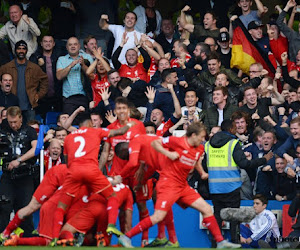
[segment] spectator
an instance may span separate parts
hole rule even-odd
[[[268,202],[267,198],[262,195],[256,195],[253,200],[254,202],[253,207],[256,214],[255,218],[251,220],[248,227],[242,224],[240,228],[241,234],[240,242],[243,244],[243,247],[247,247],[258,248],[261,246],[261,248],[269,248],[276,247],[276,242],[280,237],[280,233],[276,218],[274,214],[270,211],[266,209]],[[268,247],[265,247],[267,243]]]
[[[53,110],[57,111],[61,111],[62,99],[62,86],[61,88],[62,83],[56,78],[56,71],[57,61],[59,56],[56,51],[55,46],[54,38],[51,36],[43,36],[41,43],[41,50],[37,50],[30,58],[30,62],[31,61],[39,65],[43,71],[47,74],[48,78],[48,91],[45,97],[39,100],[39,105],[37,109],[37,113],[42,115],[43,118],[45,118],[47,112]]]
[[[113,53],[116,53],[115,52],[121,43],[123,39],[124,32],[125,32],[127,37],[128,37],[122,52],[118,58],[118,59],[122,65],[126,63],[125,53],[126,53],[128,49],[132,49],[136,46],[135,37],[136,37],[138,41],[140,40],[142,33],[139,32],[134,29],[135,23],[136,25],[137,18],[136,14],[133,12],[129,12],[125,15],[124,20],[124,27],[120,25],[118,25],[108,24],[108,16],[106,15],[102,15],[99,21],[99,25],[101,29],[105,30],[109,30],[112,32],[115,39],[114,47],[113,49]],[[157,49],[160,55],[164,55],[163,51],[160,45],[156,42],[151,39],[150,40],[153,44],[155,49]]]
[[[256,6],[257,6],[257,10],[251,10],[251,7],[253,3],[253,0],[239,0],[238,2],[238,6],[240,7],[242,11],[242,15],[239,16],[240,19],[246,28],[247,28],[250,22],[255,21],[260,21],[263,14],[264,14],[267,12],[267,8],[263,6],[263,5],[260,0],[255,0]]]
[[[248,113],[244,112],[240,110],[237,110],[237,111],[233,113],[231,118],[234,123],[235,123],[236,127],[236,133],[235,135],[239,138],[241,145],[243,148],[252,141],[253,127],[252,129],[251,119]]]
[[[229,84],[229,80],[227,75],[226,74],[226,73],[219,72],[216,77],[215,85],[218,86],[222,86],[227,88],[228,90],[228,95],[229,93],[228,99],[230,102],[231,103],[237,106],[238,104],[238,99],[239,89],[234,86],[231,84]],[[210,98],[209,99],[210,101]]]
[[[205,44],[209,45],[211,52],[216,52],[218,48],[218,46],[215,38],[208,36],[209,37],[205,38],[204,43],[207,43]]]
[[[56,48],[59,56],[67,54],[66,45],[67,47],[67,39],[75,36],[75,28],[77,12],[77,7],[75,7],[75,1],[69,0],[53,0],[47,3],[51,10],[52,16],[52,20],[50,28],[50,33],[55,39]]]
[[[162,18],[159,11],[155,9],[155,6],[156,0],[146,0],[146,5],[145,7],[141,5],[137,6],[133,11],[137,16],[137,21],[135,25],[135,28],[138,32],[143,33],[148,35],[149,37],[154,38],[160,34]]]
[[[59,58],[57,62],[57,70],[56,75],[57,79],[63,81],[62,91],[63,97],[63,112],[69,114],[73,113],[79,106],[83,106],[85,108],[85,112],[87,112],[89,108],[89,100],[87,94],[87,88],[89,83],[85,82],[87,81],[82,82],[81,70],[84,75],[88,67],[85,63],[84,58],[88,60],[91,65],[93,61],[91,56],[85,53],[80,51],[80,45],[78,40],[75,36],[68,39],[67,46],[68,54]],[[77,117],[73,122],[77,123],[79,118]]]
[[[191,56],[188,52],[187,50],[187,46],[184,44],[184,40],[182,39],[175,41],[173,47],[173,51],[175,55],[175,58],[171,60],[170,64],[172,68],[180,67],[180,63],[179,60],[184,60],[184,62],[188,62],[190,60]]]
[[[17,211],[28,204],[34,191],[33,175],[33,166],[36,161],[34,154],[37,142],[37,134],[35,130],[22,121],[22,113],[20,107],[13,106],[8,108],[7,115],[8,127],[2,130],[2,133],[8,137],[14,134],[14,140],[10,141],[7,149],[8,155],[3,162],[3,175],[1,176],[0,187],[0,195],[5,195],[10,201],[9,203],[1,205],[0,231],[3,231],[9,221],[12,210]],[[20,225],[24,231],[24,236],[30,236],[34,228],[32,218],[31,216],[25,219]]]
[[[162,47],[165,54],[170,53],[171,53],[171,57],[174,57],[173,48],[174,41],[180,38],[180,37],[179,33],[175,30],[175,27],[173,23],[172,24],[172,19],[166,18],[167,19],[162,19],[161,28],[161,33],[155,38],[156,42],[160,44]]]
[[[62,151],[61,142],[57,139],[52,139],[49,146],[47,150],[44,151],[44,162],[45,172],[47,171],[54,166],[60,165],[62,162],[61,155]]]
[[[256,125],[260,125],[263,129],[267,129],[268,125],[264,122],[263,118],[269,115],[270,115],[269,109],[265,108],[274,105],[278,105],[284,103],[284,99],[277,91],[272,88],[272,92],[274,96],[275,97],[267,98],[258,98],[257,95],[256,91],[253,87],[249,86],[244,89],[244,96],[246,103],[239,109],[249,114]]]
[[[187,24],[185,21],[185,12],[190,10],[190,6],[185,6],[181,11],[180,19],[180,24],[183,28],[184,29],[188,31],[195,36],[196,40],[201,41],[203,41],[206,37],[211,36],[209,37],[217,38],[220,32],[216,25],[217,21],[217,20],[213,12],[209,12],[208,10],[204,16],[203,23],[204,26],[199,25]]]
[[[186,111],[187,111],[191,108],[195,108],[194,115],[195,115],[199,118],[197,119],[200,120],[202,119],[202,109],[201,109],[197,106],[199,98],[197,96],[196,90],[192,88],[187,88],[185,92],[185,96],[184,100],[186,105],[181,108],[181,112],[182,116],[185,115],[186,115]]]
[[[110,98],[113,100],[114,100],[119,96],[121,96],[121,93],[117,87],[118,82],[122,79],[121,78],[120,75],[118,71],[114,69],[111,69],[107,74],[109,85],[110,83],[109,91],[111,94]]]
[[[26,57],[29,58],[36,50],[38,45],[37,42],[37,38],[40,34],[40,31],[37,25],[33,20],[33,19],[29,17],[25,14],[24,15],[19,5],[12,5],[9,9],[10,20],[5,25],[5,26],[0,29],[0,39],[5,38],[3,37],[8,36],[13,53],[15,54],[16,51],[15,46],[18,41],[23,40],[27,43],[28,49]]]
[[[289,47],[288,49],[289,53],[289,57],[292,62],[296,62],[296,56],[298,52],[300,49],[300,34],[298,29],[298,32],[297,32],[287,26],[284,21],[285,18],[289,9],[295,7],[297,4],[295,0],[289,0],[286,5],[285,7],[279,15],[278,19],[277,20],[277,24],[280,30],[287,38],[289,43],[288,42]]]
[[[220,57],[221,63],[225,68],[230,69],[231,52],[230,41],[231,43],[230,37],[228,32],[221,32],[218,37],[217,42],[219,46],[217,52],[219,53]]]
[[[88,54],[95,60],[95,57],[93,51],[98,49],[97,41],[95,37],[91,35],[88,36],[83,40],[84,52]]]
[[[161,83],[162,82],[161,75],[164,69],[171,68],[170,62],[169,60],[165,58],[161,58],[158,62],[158,67],[156,71],[152,77],[149,83],[149,85],[153,86],[161,84]]]
[[[14,84],[12,86],[12,93],[17,95],[19,100],[19,104],[22,110],[23,122],[26,123],[27,121],[35,119],[35,112],[34,108],[38,107],[38,101],[46,95],[48,88],[48,81],[46,73],[43,72],[39,66],[31,62],[26,59],[26,55],[28,51],[28,47],[26,41],[20,40],[15,45],[15,50],[16,58],[10,62],[4,65],[0,69],[0,75],[4,73],[8,73],[12,76]]]
[[[100,47],[97,51],[96,47],[92,48],[93,55],[94,55],[96,60],[89,66],[86,72],[86,73],[91,81],[91,85],[93,93],[93,103],[90,103],[90,108],[93,108],[97,106],[102,99],[101,94],[101,93],[105,88],[109,88],[110,85],[107,78],[107,74],[111,69],[109,65],[109,61],[105,58],[102,56],[101,49]]]
[[[169,89],[168,88],[168,84],[174,85],[173,86],[174,90],[178,99],[179,99],[180,102],[180,97],[178,98],[180,94],[179,85],[178,87],[177,82],[178,78],[175,69],[165,69],[162,73],[161,77],[162,79],[162,83],[156,87],[156,92],[154,101],[153,106],[154,109],[157,108],[163,111],[163,114],[165,118],[165,120],[168,120],[171,116],[174,111],[174,105],[172,96]]]
[[[278,201],[293,200],[296,194],[296,187],[295,178],[289,178],[285,172],[285,169],[287,165],[287,163],[286,159],[280,157],[276,157],[275,164],[277,172],[274,177],[275,177],[275,199]]]
[[[185,72],[185,76],[187,81],[190,82],[193,78],[195,73],[196,75],[202,71],[208,71],[207,60],[207,59],[211,52],[208,44],[201,42],[199,43],[197,43],[195,48],[193,52],[193,56],[186,65],[187,68],[191,68],[196,71],[194,72]]]
[[[95,112],[93,112],[92,114],[91,112],[91,116],[90,114],[91,118],[92,124],[94,128],[101,128],[101,126],[103,122],[103,120],[100,114]]]
[[[11,106],[19,106],[19,101],[17,96],[13,94],[12,95],[11,88],[12,90],[13,81],[12,76],[9,74],[3,73],[0,77],[0,83],[1,87],[0,94],[0,107],[4,107],[7,108]]]
[[[114,53],[112,57],[112,61],[115,69],[119,70],[120,76],[129,78],[134,82],[138,80],[148,81],[147,80],[147,72],[150,66],[150,58],[146,51],[141,47],[141,42],[143,41],[138,41],[136,34],[135,37],[135,44],[138,49],[143,57],[144,58],[144,62],[139,64],[138,59],[138,54],[136,50],[134,49],[128,49],[125,54],[126,62],[126,64],[122,64],[120,60],[119,61],[121,52],[125,49],[125,45],[128,41],[127,33],[125,32],[124,31],[123,36],[120,45]]]
[[[146,134],[149,134],[156,135],[156,131],[157,127],[154,122],[148,121],[150,122],[144,122],[144,125],[146,130]]]
[[[248,25],[248,31],[254,41],[261,50],[263,52],[264,52],[267,56],[270,51],[270,46],[268,37],[264,36],[263,37],[262,27],[264,26],[261,22],[257,21],[251,21]]]
[[[205,111],[204,123],[206,127],[207,131],[208,135],[209,134],[211,129],[216,126],[221,126],[221,123],[226,119],[230,119],[231,115],[238,109],[238,107],[231,104],[230,103],[228,99],[228,91],[226,87],[220,86],[221,87],[216,87],[213,92],[213,100],[214,106],[213,106],[209,108]]]

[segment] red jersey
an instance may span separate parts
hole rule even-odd
[[[133,199],[132,194],[130,188],[122,183],[121,183],[114,186],[113,187],[114,192],[115,190],[117,201],[118,199],[119,204],[119,208],[122,208],[123,211],[128,210],[133,210]]]
[[[48,170],[45,175],[42,181],[36,190],[33,195],[40,204],[42,204],[46,201],[55,193],[57,189],[62,186],[68,171],[66,164],[60,164],[62,165],[55,166]]]
[[[170,61],[171,68],[179,68],[181,67],[179,63],[179,59],[181,58],[175,58]],[[185,55],[185,61],[187,62],[191,59],[191,55],[187,53]]]
[[[98,168],[98,156],[100,147],[99,146],[102,139],[108,137],[109,133],[109,130],[104,128],[89,128],[83,127],[74,131],[65,138],[64,145],[64,154],[68,156],[68,167],[70,168],[75,165],[79,166],[84,165],[94,166]]]
[[[154,58],[152,57],[151,56],[151,61],[149,69],[147,75],[147,81],[148,83],[151,79],[153,75],[154,75],[158,68],[158,66]]]
[[[119,70],[119,73],[121,77],[134,78],[136,78],[142,80],[147,81],[147,72],[144,67],[142,63],[137,63],[137,65],[133,67],[130,67],[126,64],[122,64]]]
[[[162,138],[162,145],[167,148],[171,151],[175,151],[179,154],[179,158],[177,160],[173,161],[168,158],[162,169],[161,175],[160,179],[164,176],[169,178],[175,181],[179,186],[187,185],[187,178],[190,172],[193,170],[196,163],[204,152],[204,146],[200,145],[196,148],[189,145],[186,136],[182,137],[175,137],[171,136],[169,137]]]
[[[173,123],[170,118],[167,122],[162,122],[160,126],[157,128],[156,135],[161,136],[163,136],[165,132],[167,132],[173,125],[174,127],[174,123]]]
[[[95,103],[95,108],[98,104],[102,99],[102,98],[99,92],[103,91],[104,89],[109,87],[110,85],[109,81],[108,83],[107,75],[101,79],[99,80],[98,74],[95,74],[95,77],[93,81],[91,81],[91,85],[93,93],[93,100]]]
[[[136,136],[136,135],[141,134],[146,134],[146,131],[143,123],[135,119],[129,117],[128,121],[133,121],[136,123],[135,126],[131,127],[124,135],[121,135],[109,138],[106,140],[111,146],[114,149],[117,144],[121,142],[128,142]],[[123,167],[126,163],[126,161],[122,160],[115,155],[113,159],[113,164],[111,171],[115,175],[119,175]],[[117,129],[123,127],[119,122],[119,120],[116,120],[116,121],[108,126],[109,129]]]
[[[150,135],[144,134],[146,135],[139,135],[132,139],[129,143],[129,160],[123,169],[120,175],[124,178],[129,177],[132,172],[133,171],[139,168],[140,164],[141,163],[145,163],[149,169],[148,170],[152,172],[152,174],[157,170],[161,169],[159,162],[159,158],[164,158],[164,156],[158,153],[151,145],[152,141],[159,139],[160,137],[154,135]]]

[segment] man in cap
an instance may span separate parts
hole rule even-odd
[[[15,51],[15,43],[22,39],[28,44],[28,49],[27,58],[29,58],[36,50],[38,46],[37,42],[37,38],[41,33],[37,25],[32,18],[28,17],[27,15],[23,13],[19,5],[13,4],[15,5],[10,6],[9,11],[10,21],[6,22],[5,26],[0,29],[0,39],[2,39],[6,36],[8,36],[13,52]]]
[[[269,40],[268,37],[264,36],[263,35],[262,27],[264,26],[261,22],[257,21],[251,21],[248,25],[248,31],[254,41],[258,46],[261,50],[263,52],[267,55],[270,50]]]
[[[26,59],[26,55],[28,51],[28,47],[26,42],[23,40],[19,40],[15,45],[15,50],[16,58],[4,65],[0,69],[0,75],[7,73],[11,75],[14,83],[12,87],[12,93],[17,95],[22,112],[23,119],[24,125],[27,121],[35,119],[35,113],[34,108],[38,107],[38,100],[42,98],[47,92],[48,88],[48,79],[47,74],[43,72],[41,68],[38,65],[31,62]]]
[[[217,39],[218,47],[217,53],[218,52],[220,56],[221,63],[225,68],[230,69],[231,52],[230,43],[231,42],[230,37],[228,32],[225,31],[220,33]]]

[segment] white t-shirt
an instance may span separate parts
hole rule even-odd
[[[128,40],[124,46],[118,59],[119,60],[121,64],[126,64],[126,62],[125,55],[127,50],[135,47],[134,38],[134,33],[136,33],[137,39],[140,40],[141,36],[142,33],[139,32],[135,30],[134,31],[128,32],[127,33]],[[114,47],[113,50],[113,54],[120,45],[122,40],[123,33],[125,32],[125,27],[121,25],[116,25],[110,24],[109,26],[109,30],[112,32],[115,39]],[[154,42],[154,40],[149,38],[149,41]]]

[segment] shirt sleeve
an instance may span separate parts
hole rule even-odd
[[[269,214],[265,213],[264,216],[264,222],[258,230],[251,235],[251,239],[257,241],[262,238],[262,237],[268,233],[275,223],[274,224],[273,220]]]

